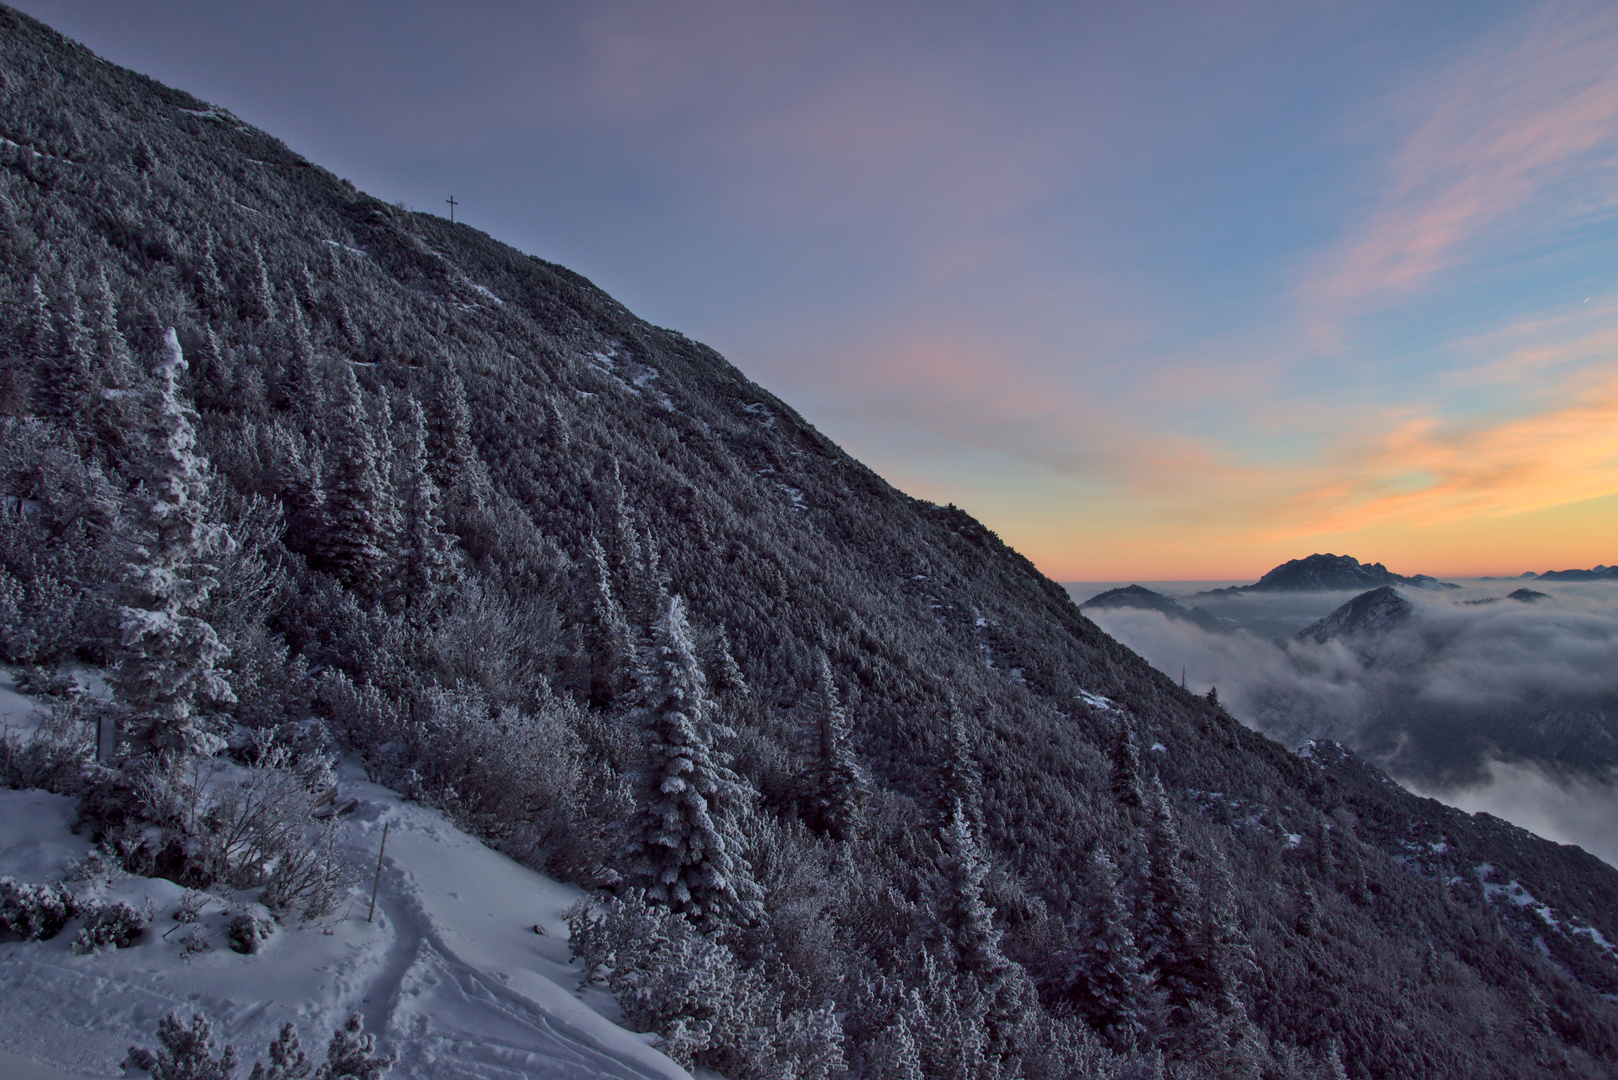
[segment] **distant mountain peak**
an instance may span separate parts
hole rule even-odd
[[[1387,585],[1362,593],[1336,609],[1325,617],[1301,630],[1297,636],[1323,644],[1331,640],[1350,638],[1373,638],[1409,621],[1415,611],[1415,606],[1392,586]]]
[[[1579,581],[1618,580],[1618,566],[1610,566],[1599,564],[1590,569],[1571,569],[1555,571],[1548,571],[1534,575],[1539,581]]]
[[[1363,564],[1353,556],[1317,553],[1301,559],[1294,559],[1272,569],[1251,585],[1212,590],[1217,593],[1341,591],[1399,585],[1421,588],[1459,588],[1424,574],[1406,576],[1391,572],[1381,563]]]
[[[1169,596],[1144,588],[1137,583],[1099,593],[1080,605],[1081,609],[1132,609],[1156,611],[1170,618],[1191,623],[1211,632],[1228,633],[1230,628],[1210,613]]]

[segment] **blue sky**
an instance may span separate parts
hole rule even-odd
[[[902,3],[206,3],[177,0],[25,0],[19,6],[108,57],[224,105],[377,196],[438,213],[453,193],[462,221],[591,277],[642,316],[711,344],[904,490],[966,507],[1058,579],[1253,577],[1285,558],[1331,549],[1412,573],[1510,573],[1618,559],[1618,262],[1618,10],[1607,4],[1405,3],[918,4]]]

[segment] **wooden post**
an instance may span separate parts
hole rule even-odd
[[[446,200],[450,207],[450,221],[453,225],[454,219],[454,210],[457,203],[452,195],[450,198]]]
[[[108,710],[98,717],[97,730],[97,761],[104,763],[111,761],[116,753],[118,730],[117,718]]]
[[[377,865],[373,882],[373,888],[367,920],[369,924],[373,919],[377,893],[388,831],[389,823],[385,822],[384,829],[379,850]]]

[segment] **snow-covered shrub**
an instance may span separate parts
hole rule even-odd
[[[597,823],[581,810],[585,784],[577,726],[582,716],[574,703],[541,689],[533,694],[533,710],[493,704],[485,692],[473,686],[425,687],[402,709],[373,685],[356,686],[344,673],[329,670],[321,680],[317,705],[344,742],[362,749],[370,776],[446,813],[458,826],[492,841],[522,861],[551,870],[592,867],[603,857],[607,844],[596,839]]]
[[[267,907],[280,911],[298,910],[305,919],[317,919],[331,912],[347,891],[358,879],[358,873],[337,852],[337,821],[329,817],[316,827],[313,837],[300,844],[287,847],[274,862],[268,874],[261,900]]]
[[[18,882],[9,877],[0,877],[0,932],[14,933],[26,940],[45,940],[56,936],[77,912],[77,899],[60,883],[33,884]]]
[[[100,589],[112,571],[104,550],[116,503],[114,489],[98,466],[82,458],[71,437],[58,426],[30,418],[0,417],[0,660],[24,664],[54,663],[93,650],[107,620],[107,605]]]
[[[176,922],[186,924],[197,922],[201,912],[210,899],[207,894],[194,890],[187,890],[183,895],[173,917]]]
[[[362,1033],[363,1020],[358,1013],[354,1013],[334,1033],[327,1049],[327,1061],[314,1072],[314,1080],[379,1080],[391,1067],[396,1060],[396,1055],[375,1053],[375,1035]]]
[[[831,1004],[783,1015],[778,995],[757,972],[744,968],[725,944],[700,932],[688,919],[665,908],[648,905],[637,892],[609,900],[597,915],[583,902],[566,912],[573,958],[584,960],[585,984],[604,978],[633,1029],[658,1033],[658,1048],[688,1068],[697,1063],[740,1079],[790,1076],[818,1080],[843,1074],[842,1033]]]
[[[181,959],[188,963],[197,955],[212,950],[212,943],[206,931],[201,926],[192,926],[187,932],[178,939]]]
[[[228,925],[227,932],[229,946],[233,951],[243,954],[252,954],[257,952],[262,941],[266,940],[273,934],[275,927],[273,920],[257,917],[247,912],[242,912],[233,917]]]
[[[107,947],[126,948],[133,944],[149,924],[149,917],[126,902],[93,902],[83,905],[84,924],[74,942],[74,950],[81,953],[97,952]]]
[[[162,839],[143,841],[135,861],[150,857],[153,871],[199,888],[221,881],[236,889],[263,888],[265,905],[317,917],[328,912],[355,875],[336,852],[333,822],[314,817],[335,783],[329,757],[282,741],[276,731],[260,731],[253,765],[240,769],[221,759],[191,755],[144,760],[132,776],[138,818],[160,825]]]
[[[648,905],[637,892],[609,900],[597,916],[582,904],[570,909],[567,916],[573,957],[584,960],[587,981],[603,975],[620,1004],[626,1021],[636,1030],[657,1032],[662,1051],[688,1067],[712,1048],[739,1046],[752,1040],[752,1029],[763,1018],[763,984],[755,974],[742,971],[728,948],[700,933],[687,919],[665,908]]]
[[[19,691],[27,695],[45,697],[75,697],[83,693],[83,689],[70,674],[54,667],[24,666],[16,669],[13,674],[13,680]]]
[[[95,710],[79,699],[53,700],[42,713],[39,725],[27,735],[7,731],[0,735],[0,783],[13,788],[41,788],[59,794],[76,792],[81,786],[81,771],[94,755]]]
[[[302,1048],[295,1025],[289,1021],[281,1029],[277,1037],[268,1048],[269,1066],[265,1065],[262,1061],[256,1062],[248,1080],[302,1080],[310,1075],[314,1065]]]
[[[211,1021],[201,1014],[194,1014],[187,1025],[176,1012],[159,1021],[157,1032],[158,1048],[155,1053],[144,1048],[131,1046],[123,1068],[143,1070],[154,1080],[232,1080],[238,1061],[234,1047],[227,1045],[218,1057],[214,1057],[213,1030]]]

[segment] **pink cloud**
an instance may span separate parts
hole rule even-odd
[[[1618,188],[1588,188],[1597,166],[1618,161],[1618,10],[1604,4],[1579,9],[1553,4],[1514,24],[1397,108],[1400,113],[1421,118],[1390,164],[1385,191],[1368,218],[1306,281],[1299,294],[1321,331],[1362,306],[1407,296],[1487,243],[1524,230],[1543,230],[1618,204]]]

